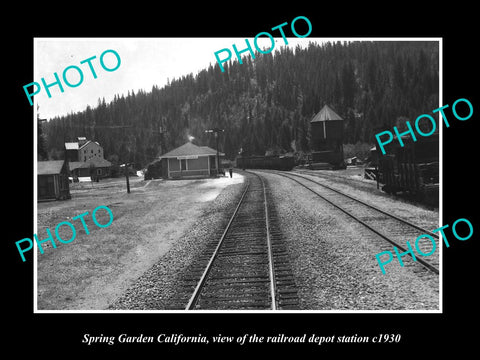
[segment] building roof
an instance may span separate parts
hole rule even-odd
[[[320,112],[315,115],[311,122],[325,121],[344,120],[340,116],[327,105],[325,105],[320,111]]]
[[[99,143],[95,141],[87,140],[89,141],[87,141],[82,145],[78,148],[81,149],[91,143],[94,143],[101,147]]]
[[[65,142],[65,146],[66,150],[77,150],[79,149],[78,142],[67,142],[66,144]]]
[[[109,167],[113,164],[111,162],[103,158],[97,157],[93,157],[86,161],[89,167],[91,163],[92,164],[96,167]]]
[[[69,162],[69,170],[72,171],[78,168],[83,168],[87,167],[88,169],[89,165],[85,162],[81,161],[81,162],[76,161],[74,162]]]
[[[106,160],[102,158],[94,157],[84,162],[83,161],[77,162],[69,162],[69,167],[70,171],[72,171],[78,168],[90,168],[90,167],[92,163],[94,167],[109,167],[113,164],[107,160]]]
[[[37,175],[45,175],[60,174],[64,163],[64,160],[56,160],[52,161],[38,161],[37,164]]]
[[[79,142],[66,142],[65,145],[66,150],[77,150],[81,149],[86,146],[90,143],[94,143],[101,147],[99,143],[95,141],[93,141],[89,140],[85,142],[80,146],[79,147]],[[77,138],[80,140],[84,140],[86,138],[79,138],[81,137]]]
[[[205,156],[216,155],[217,151],[207,146],[199,146],[195,145],[188,141],[187,143],[160,156],[160,158],[175,158],[185,156]],[[220,157],[225,155],[219,152]]]

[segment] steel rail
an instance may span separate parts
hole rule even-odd
[[[267,239],[268,256],[269,264],[270,288],[271,299],[272,305],[272,310],[277,310],[276,292],[275,283],[276,285],[273,263],[273,254],[271,240],[269,222],[269,214],[268,209],[266,189],[264,181],[262,177],[257,174],[254,174],[259,177],[262,183],[264,198],[265,215]]]
[[[278,172],[272,172],[278,175],[285,177],[291,180],[296,182],[329,203],[369,229],[393,245],[399,248],[405,252],[407,251],[407,249],[393,240],[389,238],[369,225],[365,222],[349,212],[343,208],[307,186],[296,179],[285,174]],[[439,274],[439,270],[433,265],[419,257],[416,257],[416,260],[422,265],[434,273]],[[300,176],[298,176],[306,180],[308,180],[316,184],[323,186],[323,184],[320,184],[313,180]],[[387,213],[388,217],[391,215]]]
[[[384,214],[399,221],[404,223],[438,239],[439,235],[421,227],[405,219],[399,217],[368,203],[356,198],[341,191],[333,188],[329,186],[313,180],[304,176],[298,174],[290,173],[287,175],[291,175],[299,177],[312,182],[316,184],[324,187],[339,194],[349,198],[362,204]],[[311,175],[314,176],[316,175]]]

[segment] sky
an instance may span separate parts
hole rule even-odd
[[[93,109],[98,103],[98,99],[105,98],[106,103],[112,101],[115,95],[127,95],[128,91],[136,91],[142,89],[149,93],[154,85],[160,88],[167,84],[167,81],[191,73],[195,76],[201,70],[216,63],[215,52],[228,47],[232,53],[232,60],[236,58],[231,46],[235,43],[239,50],[246,48],[245,38],[36,38],[34,44],[34,81],[42,85],[39,94],[34,96],[35,106],[39,106],[40,119],[48,119],[84,110],[89,104]],[[114,50],[120,56],[121,62],[117,70],[109,72],[104,70],[100,63],[100,55],[107,50]],[[289,44],[285,45],[283,38],[275,38],[274,52],[284,45],[293,49],[298,45],[307,46],[309,42],[319,42],[324,41],[317,38],[287,38]],[[55,82],[54,73],[57,73],[64,89],[63,94],[57,85],[53,85],[49,88],[51,95],[49,99],[40,79],[44,78],[47,85]],[[77,87],[70,87],[65,84],[62,76],[64,69],[73,65],[79,67],[83,74],[83,81],[80,83],[80,76],[74,68],[67,70],[67,79],[71,84],[81,83]],[[114,68],[117,62],[113,53],[109,52],[103,57],[106,68]],[[271,42],[268,37],[260,37],[258,42],[259,48],[271,48]],[[79,63],[96,55],[91,62],[97,76],[96,80],[93,76],[88,63]],[[253,38],[249,39],[250,44],[254,49]],[[223,59],[227,52],[218,55]],[[28,105],[28,97],[24,98]],[[28,89],[33,92],[33,86]],[[241,55],[248,55],[247,51]]]

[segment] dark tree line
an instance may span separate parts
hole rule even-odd
[[[218,64],[212,65],[195,75],[191,74],[173,80],[163,88],[153,87],[150,92],[132,92],[125,96],[115,96],[113,101],[107,104],[104,99],[99,99],[97,106],[81,112],[51,119],[44,127],[50,158],[62,157],[63,141],[72,141],[79,135],[99,142],[103,146],[107,158],[116,162],[134,162],[137,168],[143,167],[159,155],[185,143],[191,134],[199,144],[215,147],[215,138],[203,130],[217,126],[225,130],[220,139],[220,148],[228,158],[234,158],[240,150],[247,154],[295,152],[308,152],[310,136],[309,121],[325,104],[329,104],[344,118],[345,143],[367,142],[373,144],[376,130],[383,126],[392,126],[415,118],[438,107],[439,52],[437,42],[385,42],[326,43],[322,45],[310,43],[305,49],[285,47],[273,54],[256,54],[255,59],[247,55],[241,64],[237,61],[225,63],[225,72],[221,72]]]

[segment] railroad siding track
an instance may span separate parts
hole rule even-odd
[[[240,201],[224,232],[217,232],[201,255],[192,264],[182,276],[178,285],[178,290],[172,302],[171,309],[185,308],[189,310],[245,310],[298,309],[298,297],[294,279],[275,209],[268,186],[258,174],[248,174],[248,183]]]
[[[383,250],[393,251],[392,244],[398,248],[400,253],[407,251],[406,241],[408,240],[414,249],[415,238],[426,233],[434,238],[436,246],[436,250],[433,255],[426,257],[420,255],[415,251],[416,260],[427,269],[437,274],[439,273],[439,250],[440,245],[438,235],[400,218],[394,216],[384,211],[319,182],[297,174],[274,172],[276,174],[290,179],[296,182],[338,208],[390,243]],[[425,253],[429,253],[432,248],[430,241],[423,238],[419,243],[420,249]],[[402,259],[406,266],[417,266],[415,261],[408,256],[403,256]]]

